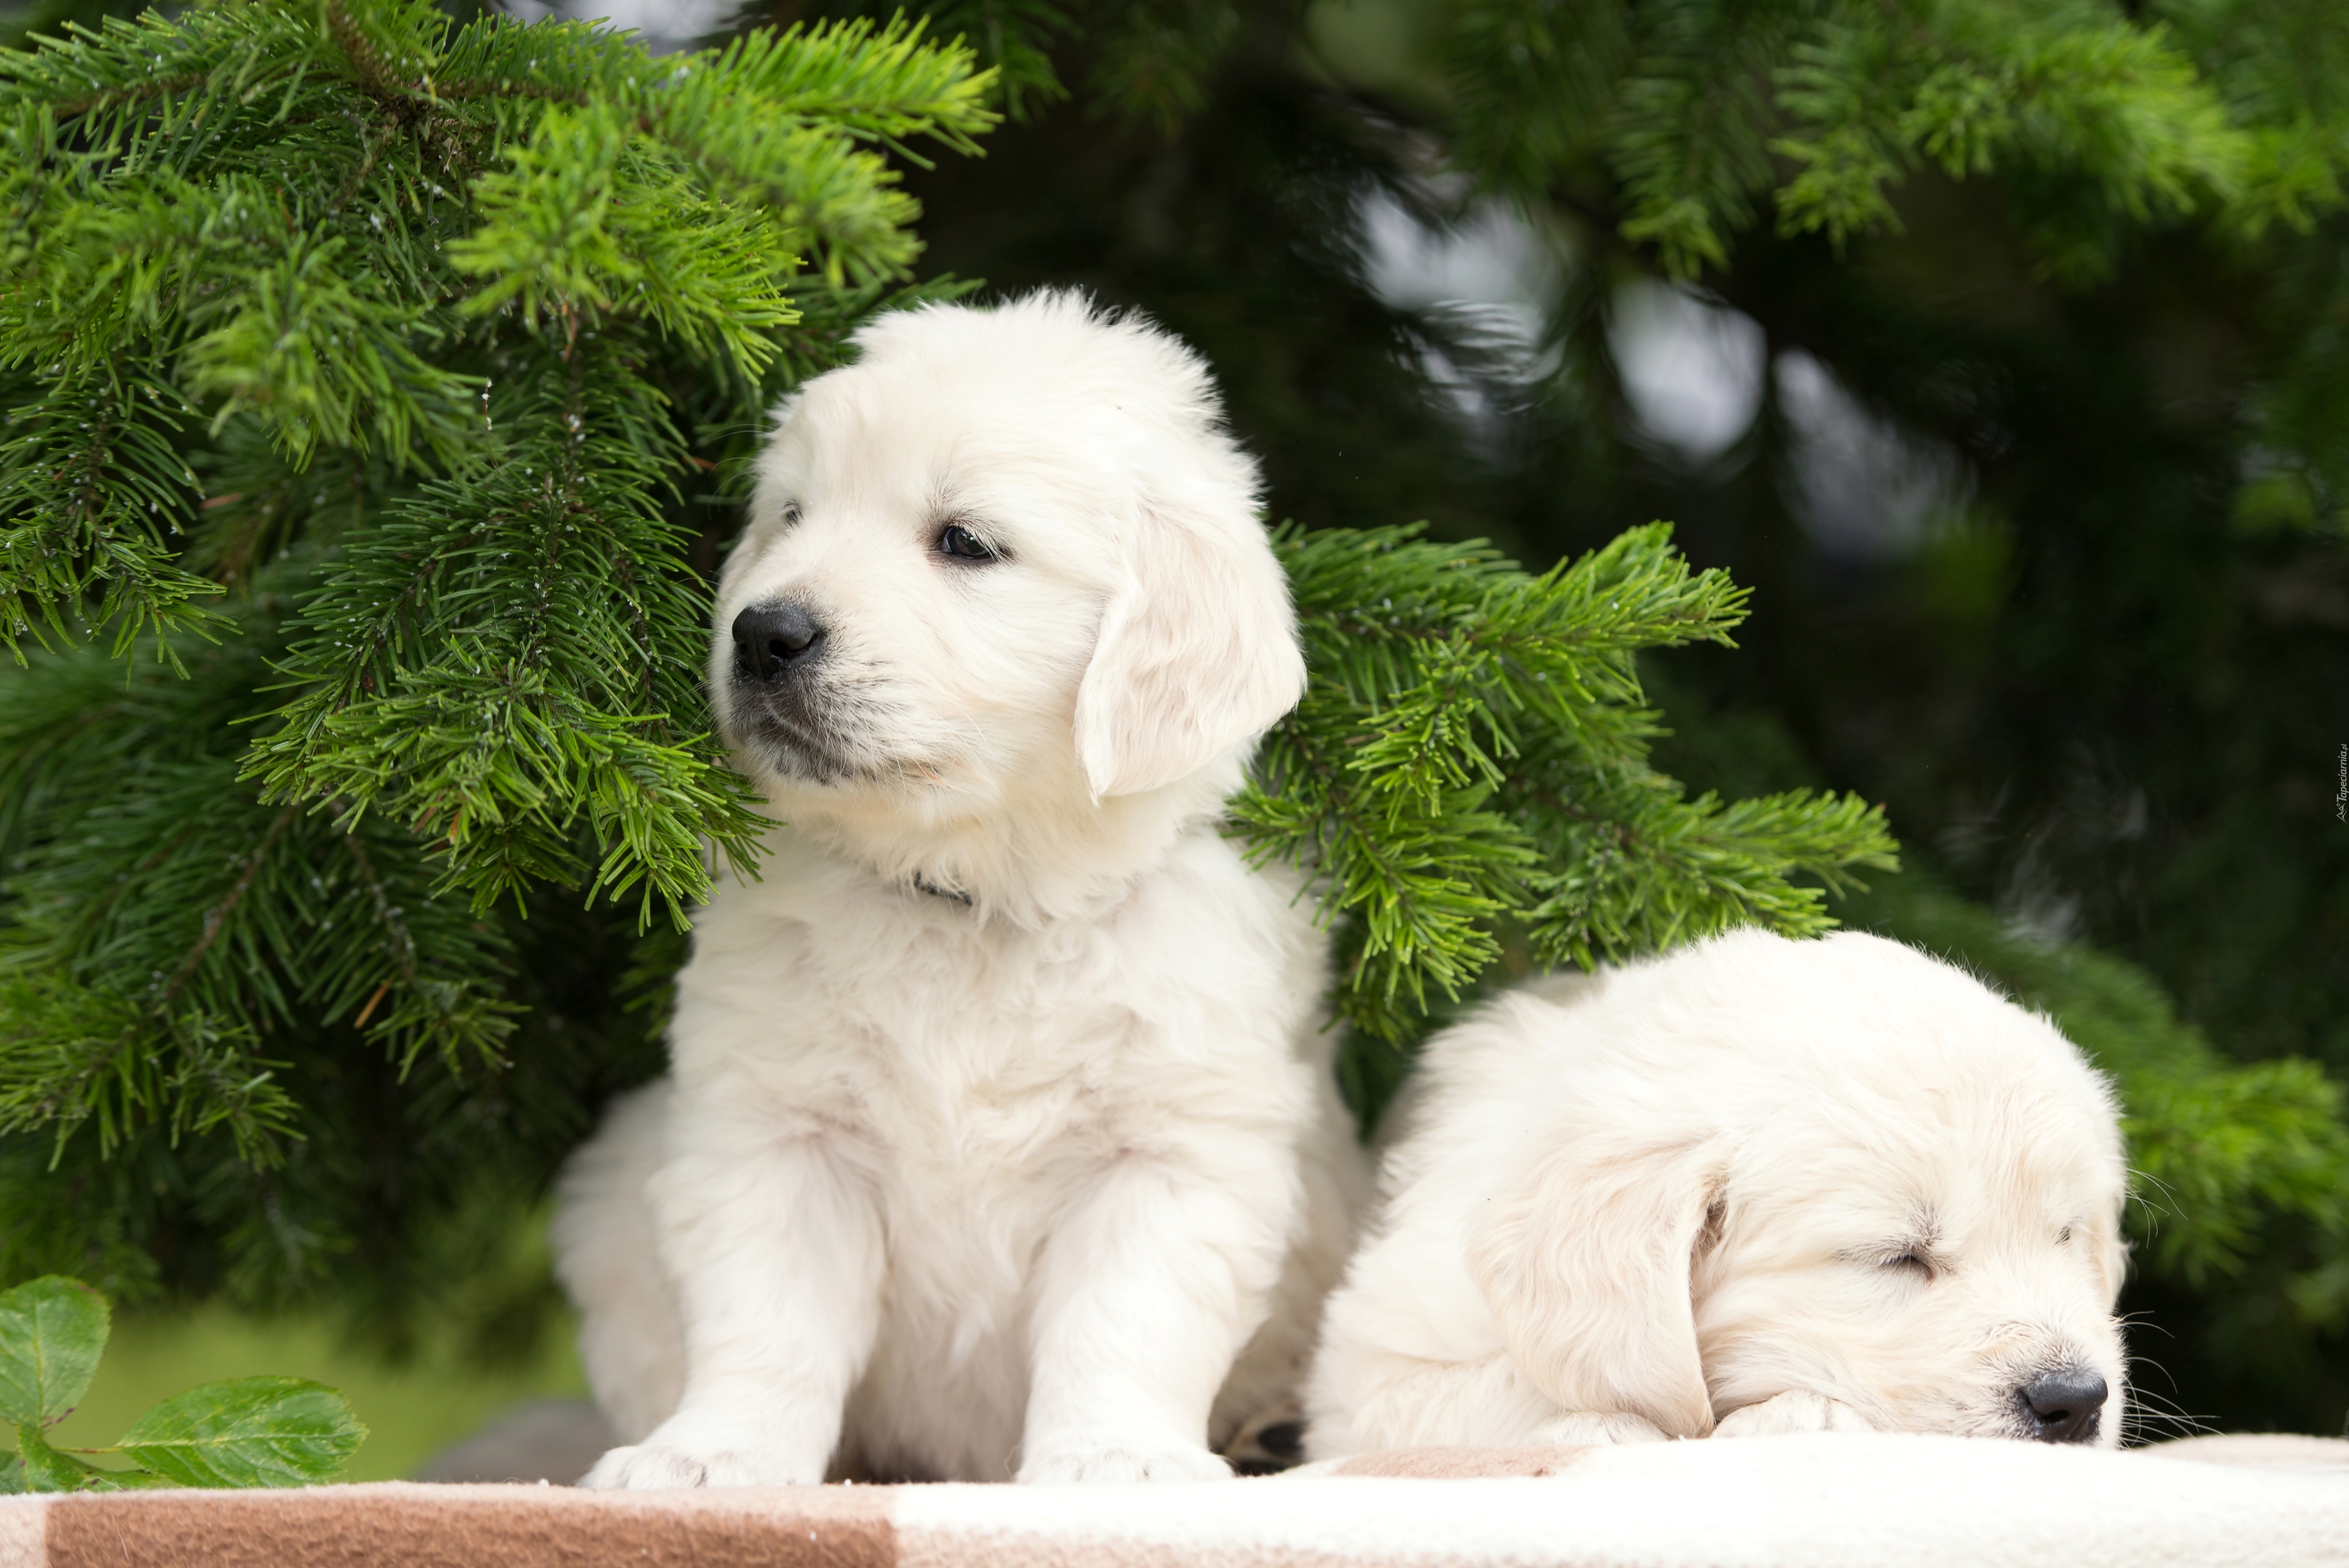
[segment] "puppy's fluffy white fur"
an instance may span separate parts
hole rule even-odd
[[[2124,1366],[2113,1304],[2123,1276],[2124,1157],[2107,1085],[2055,1029],[1956,970],[1894,942],[1850,932],[1805,943],[1744,930],[1616,971],[1552,978],[1504,999],[1430,1043],[1382,1168],[1385,1208],[1328,1305],[1308,1398],[1310,1455],[1327,1459],[1392,1447],[1615,1441],[1836,1428],[2042,1437],[2022,1391],[2067,1383],[2099,1405],[2071,1439],[2116,1443]]]
[[[858,335],[859,361],[806,385],[764,453],[750,528],[722,574],[710,679],[721,726],[777,817],[757,881],[727,880],[699,917],[676,1001],[670,1077],[620,1105],[565,1175],[555,1229],[559,1272],[583,1313],[582,1351],[596,1397],[625,1439],[587,1481],[624,1487],[807,1483],[838,1472],[1050,1481],[1226,1475],[1211,1447],[1301,1378],[1319,1299],[1342,1267],[1356,1191],[1366,1189],[1319,1027],[1325,949],[1292,880],[1249,871],[1215,826],[1259,734],[1298,699],[1304,678],[1285,580],[1257,520],[1255,465],[1220,430],[1215,389],[1197,357],[1145,323],[1101,319],[1079,296],[1044,294],[989,311],[942,306],[882,317]],[[732,645],[736,617],[785,606],[815,638],[788,665]]]

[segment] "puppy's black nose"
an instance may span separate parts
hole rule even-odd
[[[800,605],[787,600],[748,607],[738,615],[731,627],[737,673],[762,682],[781,680],[793,664],[806,659],[822,643],[825,631]]]
[[[2109,1392],[2105,1379],[2092,1371],[2077,1366],[2040,1375],[2022,1388],[2020,1396],[2036,1428],[2033,1437],[2042,1441],[2076,1443],[2093,1442],[2099,1434],[2101,1410]]]

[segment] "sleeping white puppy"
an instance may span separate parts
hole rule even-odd
[[[623,1438],[585,1480],[607,1487],[805,1483],[843,1473],[1033,1481],[1226,1476],[1213,1448],[1253,1412],[1295,1397],[1321,1296],[1343,1266],[1359,1158],[1319,1027],[1325,948],[1292,879],[1251,872],[1216,826],[1259,735],[1297,701],[1305,680],[1286,582],[1257,520],[1255,465],[1221,431],[1215,389],[1197,357],[1146,323],[1098,319],[1080,296],[1040,294],[990,311],[943,306],[885,317],[859,333],[860,360],[806,385],[763,456],[750,524],[721,578],[709,680],[721,728],[778,818],[758,881],[720,879],[678,983],[669,1077],[620,1105],[565,1174],[555,1228],[559,1273],[582,1312],[582,1352],[595,1395]]]
[[[1955,969],[1891,941],[1851,932],[1800,942],[1746,929],[1616,971],[1549,979],[1507,997],[1429,1043],[1381,1175],[1387,1207],[1329,1303],[1308,1397],[1309,1455],[1319,1459],[1401,1447],[1568,1444],[1828,1429],[1909,1430],[2116,1445],[2124,1365],[2113,1305],[2123,1276],[2124,1157],[2108,1086],[2056,1030]]]

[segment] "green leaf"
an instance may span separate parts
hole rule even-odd
[[[109,1309],[103,1297],[80,1281],[47,1275],[0,1293],[0,1418],[35,1432],[62,1417],[82,1398],[93,1376],[109,1332]]]
[[[337,1473],[367,1433],[340,1393],[312,1381],[287,1377],[250,1377],[199,1386],[158,1405],[139,1420],[114,1449],[147,1469],[183,1486],[208,1488],[298,1486],[326,1480]]]
[[[112,1490],[112,1483],[103,1471],[71,1455],[60,1452],[47,1445],[36,1426],[24,1425],[17,1428],[18,1459],[9,1469],[15,1473],[16,1489],[27,1491],[72,1491],[95,1486]]]

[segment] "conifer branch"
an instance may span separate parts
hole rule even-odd
[[[1352,956],[1338,1007],[1359,1031],[1396,1044],[1416,1033],[1435,992],[1456,1000],[1502,952],[1501,921],[1526,920],[1537,958],[1593,965],[1749,920],[1802,935],[1826,928],[1820,891],[1788,882],[1795,873],[1832,879],[1851,865],[1890,866],[1892,846],[1878,807],[1805,794],[1723,807],[1710,799],[1682,805],[1676,784],[1644,765],[1651,730],[1631,658],[1640,649],[1729,638],[1745,597],[1720,572],[1691,573],[1656,524],[1536,577],[1480,545],[1433,545],[1410,528],[1275,535],[1291,576],[1309,655],[1308,696],[1267,741],[1251,786],[1230,809],[1254,859],[1297,863],[1316,874],[1324,918],[1355,928],[1341,944]]]

